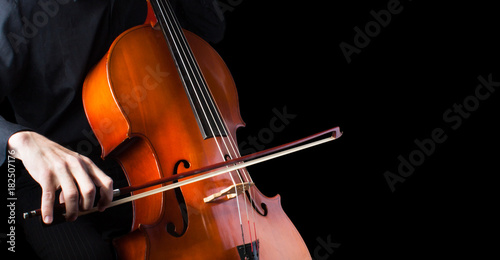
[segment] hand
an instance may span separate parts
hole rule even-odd
[[[65,203],[66,209],[66,217],[67,221],[73,221],[77,218],[79,209],[88,210],[93,207],[96,191],[96,186],[100,188],[100,193],[101,197],[98,203],[98,208],[101,212],[108,206],[112,199],[113,185],[113,180],[103,172],[88,158],[72,151],[54,142],[39,134],[29,131],[22,131],[11,136],[8,142],[9,148],[15,150],[15,157],[21,160],[29,173],[40,185],[42,189],[42,195],[41,208],[43,221],[47,224],[52,224],[56,190],[62,189],[60,196],[60,202]]]

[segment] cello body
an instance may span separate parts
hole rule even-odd
[[[111,157],[118,160],[131,186],[210,165],[240,156],[236,139],[236,129],[245,125],[240,115],[237,91],[232,77],[225,63],[210,45],[194,34],[183,31],[208,88],[219,118],[223,119],[221,125],[227,130],[209,134],[202,132],[202,124],[184,85],[168,45],[161,31],[150,25],[143,25],[129,29],[117,38],[104,58],[89,73],[83,88],[83,101],[88,120],[101,146],[103,158]],[[200,181],[176,189],[133,201],[133,221],[130,233],[113,241],[119,259],[302,259],[311,259],[304,241],[281,207],[279,195],[271,198],[263,195],[253,184],[246,170],[240,170]],[[230,196],[221,196],[207,203],[206,198],[236,184],[247,184],[243,190]]]

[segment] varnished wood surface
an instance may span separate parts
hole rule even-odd
[[[231,136],[203,139],[175,66],[161,32],[146,25],[134,28],[121,35],[113,44],[108,54],[90,75],[84,94],[86,101],[86,111],[94,131],[99,132],[99,127],[110,120],[114,131],[103,131],[100,141],[103,145],[105,153],[117,158],[128,175],[130,184],[141,184],[151,179],[173,174],[176,163],[182,160],[188,161],[193,169],[224,161],[225,154],[234,157],[240,156],[235,138],[237,128],[244,125],[239,112],[238,95],[231,75],[221,58],[209,45],[193,34],[185,32],[188,40],[210,90],[229,131]],[[233,184],[227,174],[181,187],[187,206],[188,220],[186,232],[179,237],[174,237],[166,232],[166,226],[171,222],[177,227],[176,232],[181,232],[184,223],[174,190],[133,202],[135,211],[132,235],[115,241],[115,245],[121,250],[134,250],[133,257],[144,256],[149,259],[159,259],[167,256],[173,259],[202,259],[209,254],[212,259],[238,259],[237,246],[258,239],[261,259],[308,259],[310,255],[300,235],[281,208],[279,196],[268,198],[262,195],[256,187],[252,187],[250,193],[261,213],[265,211],[260,205],[265,204],[267,215],[263,216],[253,212],[249,199],[244,194],[230,200],[206,203],[202,199]],[[216,141],[230,143],[234,146],[217,145]],[[239,202],[242,222],[241,228],[237,202]],[[178,172],[185,170],[182,165],[178,167]],[[124,258],[126,253],[122,251],[119,255]],[[138,244],[137,248],[131,248],[131,244]],[[241,232],[242,227],[245,231],[243,239]],[[117,119],[105,119],[114,115]],[[120,140],[125,140],[123,144],[117,145]],[[98,104],[106,101],[107,105]],[[98,83],[91,86],[91,82]]]

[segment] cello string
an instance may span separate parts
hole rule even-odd
[[[220,111],[211,94],[210,90],[207,86],[203,76],[197,63],[195,58],[190,50],[189,45],[184,37],[180,36],[178,38],[184,46],[182,46],[186,49],[183,53],[185,57],[192,65],[189,67],[194,76],[196,83],[194,86],[198,88],[205,104],[209,107],[209,102],[215,108]],[[216,117],[214,114],[209,108],[209,113],[213,121],[215,122],[219,122],[224,126],[221,131],[218,124],[215,123],[215,127],[219,133],[223,133],[231,139],[235,140],[234,139],[227,129],[228,129],[227,125],[223,119],[221,113],[215,113]],[[232,157],[238,156],[237,149],[235,149],[235,145],[229,141],[230,150],[223,137],[221,139],[227,151],[233,150]],[[175,15],[172,10],[170,5],[167,4],[169,15]],[[178,34],[182,34],[182,29],[177,26]],[[200,103],[202,102],[197,95]]]
[[[183,66],[187,73],[188,79],[193,87],[197,85],[201,88],[193,68],[198,68],[196,60],[193,60],[192,54],[181,29],[179,25],[174,19],[176,19],[174,14],[168,1],[158,1],[160,11],[165,23],[172,25],[167,27],[168,30],[178,51],[177,54],[185,56],[180,59]],[[223,153],[213,129],[209,122],[208,125],[208,126],[214,138],[220,154],[223,159],[225,159],[224,153]],[[237,195],[236,200],[237,208],[240,225],[242,227],[242,217],[239,199]],[[196,91],[194,91],[196,96],[197,102],[199,103],[205,118],[209,121],[205,110],[201,104],[201,100]],[[228,173],[234,186],[236,183],[231,173]],[[221,138],[226,149],[229,150],[223,138]],[[208,109],[215,123],[216,122],[212,112]],[[243,242],[245,245],[244,238],[244,233],[241,227],[242,233]],[[194,76],[197,84],[193,81],[192,76]],[[185,65],[187,61],[190,66]],[[247,207],[246,200],[245,201],[245,207]],[[217,122],[215,125],[218,129]],[[176,46],[178,42],[180,46]],[[194,74],[190,76],[190,72]],[[186,84],[186,88],[190,86]],[[206,103],[206,98],[204,97]],[[219,128],[219,133],[221,132]]]
[[[178,66],[183,67],[186,72],[190,71],[187,69],[191,67],[186,64],[186,59],[187,55],[185,54],[186,50],[182,49],[181,40],[182,37],[179,34],[178,29],[174,20],[175,14],[171,13],[164,13],[168,11],[165,1],[158,0],[157,2],[159,7],[159,10],[164,20],[165,25],[171,25],[166,27],[173,41],[172,41],[176,50],[177,54],[185,56],[178,60]],[[179,75],[183,81],[187,80],[190,82],[184,82],[186,87],[194,86],[194,80],[191,78],[194,76],[187,72],[187,79]],[[214,138],[220,154],[224,158],[224,154],[216,138]],[[204,117],[208,120],[208,117],[204,108],[200,106]],[[195,92],[195,96],[197,100],[197,102],[201,104],[201,100],[199,97],[197,92]],[[208,124],[210,132],[214,135],[216,135],[210,124]]]
[[[207,86],[203,76],[186,40],[183,36],[182,29],[176,24],[172,22],[176,27],[177,39],[180,40],[185,50],[183,50],[183,54],[191,64],[190,69],[194,76],[196,83],[194,86],[198,88],[203,99],[205,103],[211,102],[211,105],[219,111],[221,111],[211,95],[210,90]],[[222,142],[227,151],[231,154],[232,149],[232,158],[240,156],[238,151],[235,139],[230,132],[225,120],[223,120],[221,113],[214,113],[219,118],[216,118],[210,109],[207,109],[215,123],[217,120],[223,124],[222,132],[217,123],[214,124],[220,134],[223,132],[229,139],[229,149],[225,139],[221,137]],[[250,187],[250,192],[248,194],[251,198],[247,198],[247,192],[243,193],[246,217],[247,219],[247,223],[249,223],[251,218],[255,227],[255,213],[253,210],[250,218],[248,211],[249,206],[248,203],[255,195],[255,190]],[[241,169],[236,172],[240,182],[253,182],[253,181],[246,169]],[[170,5],[167,0],[166,7],[167,17],[176,17]],[[233,172],[229,172],[234,185],[234,180],[232,176]],[[209,126],[213,136],[215,136],[213,133],[212,128],[209,123]],[[198,102],[201,102],[197,93]],[[239,209],[239,201],[237,199],[238,205]],[[243,172],[243,176],[239,173]],[[205,92],[201,89],[205,89]],[[249,228],[250,232],[251,228]]]
[[[218,105],[216,103],[213,98],[206,98],[205,93],[201,88],[205,89],[208,94],[206,95],[210,95],[210,89],[207,87],[201,72],[192,54],[187,47],[185,48],[189,50],[183,53],[190,62],[196,65],[191,67],[191,72],[195,75],[195,79],[199,90],[206,104],[208,104],[207,99],[209,100],[212,106],[218,109]],[[215,123],[217,120],[226,127],[222,129],[225,135],[233,142],[229,142],[230,150],[223,137],[222,141],[227,151],[233,151],[232,157],[239,157],[239,155],[235,139],[229,131],[225,120],[223,120],[223,116],[219,113],[215,113],[218,118],[215,117],[210,109],[209,111],[210,115]],[[247,171],[243,170],[243,177],[239,173],[238,176],[242,182],[254,182]],[[185,46],[189,46],[184,37],[177,37],[182,41]],[[169,4],[167,3],[168,10],[170,15],[175,15],[172,10]],[[219,128],[219,126],[216,122],[215,125],[220,134],[222,132]],[[182,29],[178,27],[177,29],[182,33]],[[241,178],[247,179],[245,181]],[[200,98],[197,96],[198,100]]]
[[[202,87],[204,88],[206,92],[210,93],[203,76],[188,44],[180,26],[174,21],[175,14],[172,9],[170,4],[166,1],[163,5],[167,13],[165,16],[168,20],[169,19],[175,30],[173,31],[178,42],[179,42],[181,53],[187,61],[188,66],[184,66],[191,73],[194,80],[190,80],[193,87],[198,87],[199,92],[195,92],[197,101],[201,104],[203,99],[204,103],[207,104],[207,108],[210,108],[208,104],[207,99],[203,90]],[[224,127],[222,132],[217,123],[213,124],[219,133],[224,132],[227,136],[227,131]],[[218,122],[217,121],[211,109],[208,109],[208,113],[214,122]],[[220,138],[226,150],[230,151],[227,144],[223,138]],[[201,106],[205,119],[209,120],[206,110]],[[211,125],[208,124],[211,134],[215,137],[215,133]],[[211,101],[214,108],[218,109],[218,107],[213,103],[213,99],[207,98]],[[221,150],[221,155],[224,160],[225,158],[224,154]],[[219,120],[221,119],[219,113],[215,113],[219,116]],[[231,158],[235,156],[230,153]],[[224,121],[219,121],[222,124],[224,124]],[[217,138],[214,139],[218,144]]]
[[[178,32],[181,36],[178,37],[186,50],[183,53],[191,64],[192,64],[190,68],[196,82],[197,83],[193,86],[199,88],[200,95],[208,108],[208,102],[210,102],[213,107],[220,111],[219,108],[210,92],[210,90],[207,86],[199,67],[190,49],[185,37],[182,37],[182,31],[181,27],[177,27]],[[219,121],[223,126],[221,130],[218,123],[213,124],[219,133],[224,133],[229,139],[229,147],[225,140],[225,138],[221,137],[222,143],[231,156],[232,158],[240,156],[235,147],[237,147],[235,139],[230,132],[225,120],[223,120],[221,113],[215,113],[216,119],[212,110],[208,109],[209,114],[214,122]],[[249,223],[251,218],[255,226],[255,212],[249,215],[248,207],[249,199],[245,191],[243,194],[247,223]],[[237,171],[237,176],[240,180],[240,182],[253,182],[253,181],[246,170],[242,169]],[[167,3],[168,14],[175,15],[172,10],[170,5]],[[255,196],[254,189],[249,188],[253,195],[250,199]],[[230,173],[231,179],[233,179],[231,171]],[[197,97],[200,103],[201,101],[197,95]],[[243,177],[240,173],[243,172]],[[210,123],[209,126],[211,128]]]
[[[178,51],[177,53],[182,56],[181,59],[182,65],[187,73],[187,75],[189,78],[190,85],[186,84],[187,87],[193,87],[193,91],[196,86],[201,90],[199,76],[201,75],[196,75],[195,71],[198,66],[196,62],[197,61],[192,58],[192,54],[189,47],[183,34],[182,29],[176,21],[175,14],[171,8],[170,4],[166,1],[161,1],[162,8],[160,8],[166,23],[170,23],[169,31]],[[194,91],[195,96],[197,101],[200,105],[204,118],[209,122],[209,117],[206,111],[202,104],[202,100],[200,97],[201,94],[207,105],[206,99],[204,96],[203,92],[198,93],[197,91]],[[224,154],[219,146],[217,139],[215,136],[215,132],[210,123],[208,123],[208,127],[216,142],[222,157],[224,160]],[[208,113],[209,113],[213,120],[214,118],[212,112],[208,108]],[[218,126],[216,123],[215,126],[220,133]],[[227,146],[225,143],[224,145],[227,150]],[[173,29],[170,32],[170,27]],[[165,11],[166,14],[162,12]],[[179,44],[177,47],[177,43]]]
[[[192,53],[181,28],[176,24],[178,38],[184,46],[180,46],[185,48],[182,53],[188,60],[192,64],[190,68],[196,82],[194,86],[198,88],[202,97],[204,102],[208,105],[207,99],[210,101],[212,106],[220,112],[219,108],[211,95],[210,90],[207,86],[199,67]],[[226,121],[222,119],[220,113],[215,113],[218,118],[215,118],[211,109],[207,109],[215,123],[218,119],[223,126],[222,131],[217,123],[213,124],[219,133],[223,133],[229,137],[229,145],[231,149],[229,149],[225,139],[221,136],[222,143],[232,158],[240,156],[235,147],[235,143],[233,136],[229,133]],[[248,213],[249,203],[246,191],[243,195],[247,223],[249,223],[251,218],[255,227],[255,213],[251,214]],[[166,17],[175,17],[170,5],[166,2],[167,11],[170,16]],[[239,170],[236,173],[241,182],[245,182]],[[240,203],[237,197],[237,203],[240,220],[241,223]],[[247,172],[243,171],[244,176],[246,177],[246,181],[251,180]],[[228,172],[234,185],[235,183],[232,174],[232,172]],[[213,136],[215,136],[211,127],[209,123]],[[198,102],[201,102],[198,95]],[[250,237],[252,237],[250,227]],[[204,92],[202,88],[206,90]],[[254,189],[250,190],[254,192]],[[231,150],[233,151],[231,155]]]
[[[193,54],[190,50],[189,44],[187,42],[185,37],[183,37],[182,30],[178,25],[177,27],[177,34],[182,35],[178,37],[178,38],[184,46],[183,54],[192,64],[190,68],[196,82],[197,83],[193,85],[200,90],[200,95],[205,103],[209,107],[207,99],[211,104],[215,109],[219,110],[210,92],[210,90],[207,86],[196,60],[193,56]],[[229,136],[230,140],[234,140],[231,135],[227,130],[228,128],[226,123],[221,117],[221,113],[215,113],[218,118],[215,118],[214,113],[209,109],[208,111],[211,117],[214,122],[218,122],[224,126],[221,131],[219,124],[215,123],[215,127],[219,133],[223,133],[227,136]],[[236,152],[235,145],[229,141],[230,150],[224,138],[221,138],[222,142],[232,158],[239,157],[238,153]],[[167,4],[168,14],[173,16],[175,15],[172,10],[170,5]],[[239,173],[238,176],[241,182],[245,182],[244,181]],[[197,97],[200,103],[201,102],[198,95]],[[231,155],[231,149],[233,152]],[[247,176],[247,181],[249,179]]]

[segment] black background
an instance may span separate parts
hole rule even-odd
[[[338,125],[345,134],[337,141],[248,168],[259,189],[268,196],[281,195],[283,208],[302,235],[312,255],[317,259],[353,259],[363,257],[394,259],[461,256],[479,258],[487,253],[497,253],[495,249],[493,223],[498,194],[494,180],[498,172],[498,134],[499,88],[470,113],[455,131],[443,118],[445,112],[475,93],[479,75],[500,82],[498,12],[492,4],[464,2],[437,3],[437,1],[400,0],[401,13],[391,15],[391,20],[358,54],[351,54],[352,62],[348,63],[339,46],[342,41],[354,46],[355,26],[364,30],[366,24],[374,19],[370,12],[386,9],[389,1],[281,1],[221,0],[232,9],[225,9],[227,27],[225,39],[214,46],[226,62],[234,77],[239,93],[241,114],[247,126],[239,131],[238,138],[240,143],[268,129],[276,109],[297,116],[281,131],[275,133],[265,147],[273,147]],[[397,183],[393,193],[384,177],[386,171],[398,173],[399,156],[406,158],[418,148],[413,141],[431,138],[431,131],[442,128],[448,139],[435,148],[403,183]],[[322,248],[320,240],[341,244],[331,253]]]
[[[283,208],[303,236],[314,258],[315,248],[323,259],[353,259],[367,256],[388,259],[466,256],[475,258],[494,251],[495,246],[490,237],[493,232],[493,210],[498,193],[493,180],[498,173],[499,94],[495,92],[477,106],[455,131],[450,127],[457,122],[445,122],[442,115],[456,103],[461,105],[465,98],[474,94],[480,76],[492,75],[493,81],[500,81],[498,13],[492,5],[477,2],[400,1],[401,13],[393,14],[388,25],[380,31],[360,53],[351,55],[352,61],[348,64],[339,46],[342,41],[354,46],[355,26],[364,29],[366,24],[374,19],[370,12],[385,9],[390,1],[244,1],[225,12],[228,26],[225,40],[216,47],[233,73],[238,88],[242,115],[247,125],[238,135],[239,143],[269,127],[274,108],[280,110],[284,107],[296,117],[265,147],[271,147],[338,125],[344,133],[340,140],[248,169],[260,190],[268,196],[281,194]],[[395,184],[395,193],[391,191],[383,175],[387,170],[396,174],[400,155],[405,158],[417,148],[413,140],[431,138],[431,131],[441,127],[447,137],[404,182]],[[327,241],[329,236],[332,243],[341,243],[331,255],[321,248],[319,240]]]

